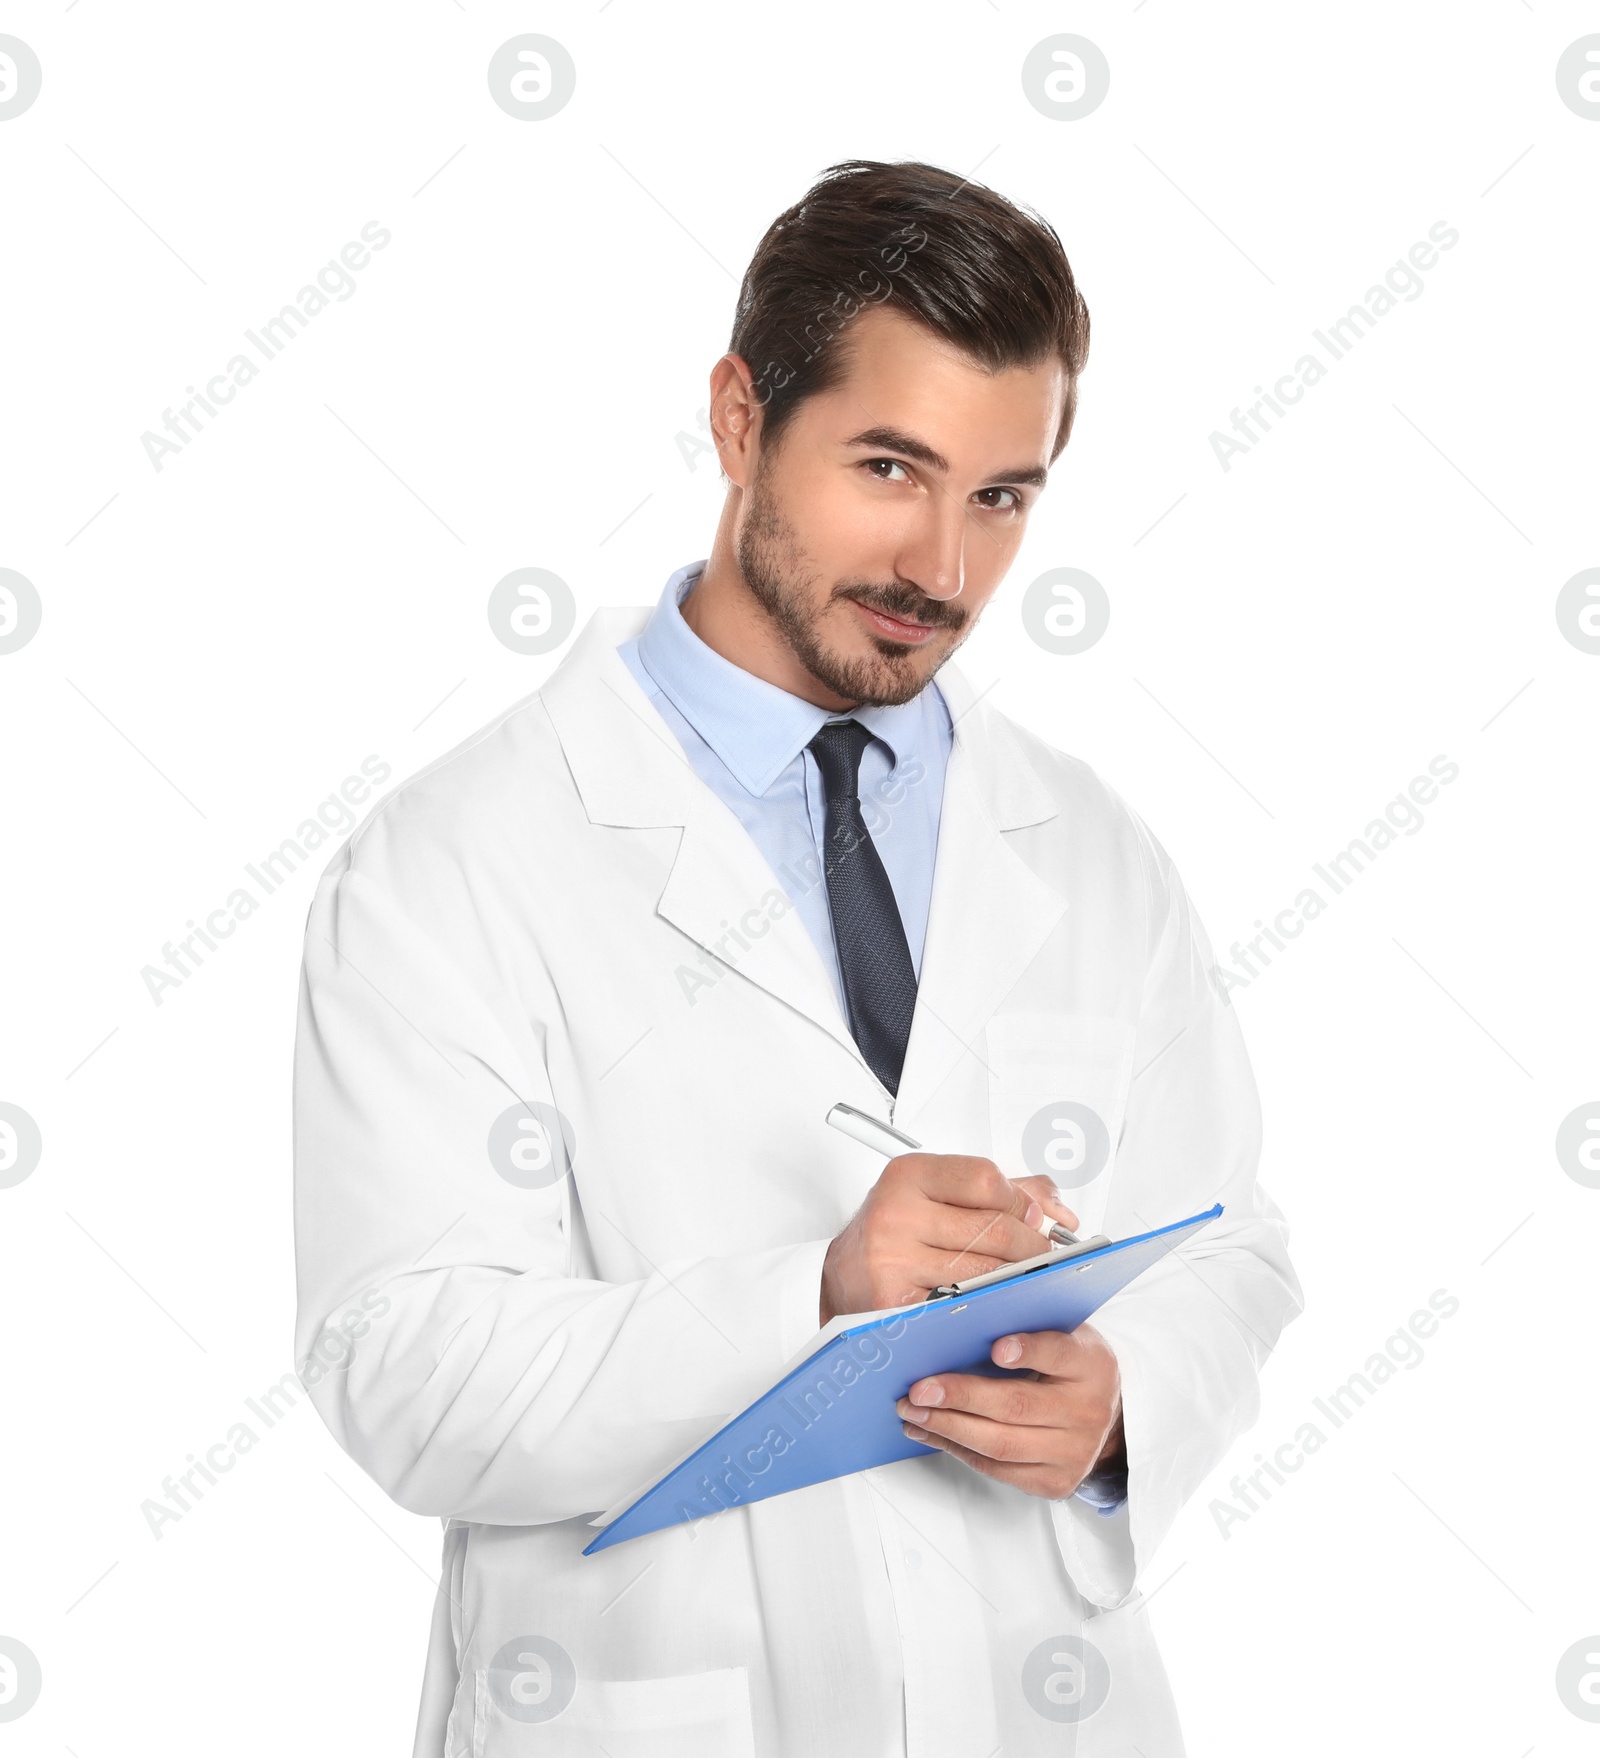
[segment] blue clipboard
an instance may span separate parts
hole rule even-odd
[[[619,1513],[583,1551],[587,1556],[626,1540],[869,1468],[937,1451],[905,1436],[895,1404],[918,1379],[939,1372],[981,1372],[1002,1378],[1009,1371],[993,1365],[989,1352],[996,1339],[1013,1332],[1073,1330],[1123,1287],[1222,1212],[1221,1204],[1188,1219],[985,1286],[896,1311],[836,1334]]]

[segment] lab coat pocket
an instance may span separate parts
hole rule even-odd
[[[994,1015],[986,1026],[986,1055],[989,1066],[991,1154],[1008,1176],[1044,1175],[1052,1178],[1079,1217],[1081,1232],[1095,1232],[1103,1216],[1126,1106],[1134,1042],[1133,1027],[1110,1015],[1015,1012]]]
[[[534,1641],[519,1662],[520,1670],[476,1669],[476,1713],[471,1758],[515,1758],[536,1753],[542,1758],[754,1758],[755,1746],[746,1669],[741,1667],[651,1679],[591,1680],[583,1678],[555,1645]]]

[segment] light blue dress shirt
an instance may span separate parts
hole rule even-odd
[[[827,800],[810,741],[828,720],[856,719],[874,736],[862,756],[858,787],[863,817],[894,891],[914,968],[920,974],[932,885],[945,771],[952,742],[952,719],[936,684],[903,705],[832,713],[745,671],[709,647],[689,627],[678,607],[707,565],[702,560],[675,571],[642,632],[617,651],[678,738],[697,774],[734,812],[759,847],[804,922],[831,976],[842,1017],[848,1019],[823,865]]]
[[[830,974],[842,1017],[848,1019],[823,865],[827,805],[821,775],[808,743],[828,720],[856,719],[874,736],[862,755],[858,789],[863,817],[893,888],[914,967],[920,977],[933,880],[944,779],[954,735],[944,696],[932,682],[907,704],[863,707],[837,715],[755,676],[714,651],[689,626],[678,608],[706,567],[704,559],[674,571],[641,634],[619,645],[618,654],[679,740],[696,775],[733,811],[760,849],[805,924]],[[1092,1475],[1075,1493],[1104,1514],[1114,1513],[1126,1500],[1125,1472]]]

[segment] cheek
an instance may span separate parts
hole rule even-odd
[[[786,482],[783,512],[794,545],[806,563],[806,570],[830,584],[839,580],[892,580],[895,556],[912,527],[912,514],[881,487],[865,479],[830,471],[800,472],[792,484]]]
[[[896,485],[875,484],[864,477],[847,492],[837,492],[819,501],[814,517],[842,553],[847,550],[859,559],[855,571],[862,575],[877,562],[878,572],[871,577],[890,577],[883,568],[892,568],[892,559],[900,547],[918,531],[921,514],[913,494],[896,491]]]

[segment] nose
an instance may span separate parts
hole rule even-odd
[[[917,532],[901,562],[901,576],[915,583],[930,599],[949,600],[959,596],[965,584],[965,551],[969,523],[965,507],[949,494],[931,494]]]

